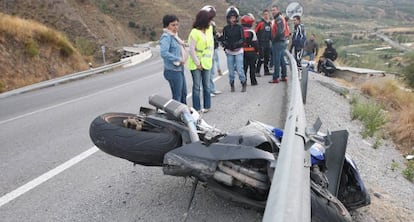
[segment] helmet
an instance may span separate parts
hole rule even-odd
[[[239,11],[236,7],[232,6],[231,5],[228,9],[227,7],[226,13],[226,17],[228,20],[231,16],[235,16],[237,19],[239,16]]]
[[[251,16],[247,15],[245,15],[241,17],[241,24],[245,26],[251,27],[253,25],[254,21],[254,20]]]
[[[207,11],[211,17],[212,18],[214,18],[216,15],[216,10],[214,6],[210,5],[206,5],[199,10],[201,11]]]
[[[325,42],[327,46],[332,46],[333,44],[333,40],[331,39],[325,39]]]
[[[255,21],[255,18],[253,14],[251,13],[246,14],[249,16]]]
[[[199,10],[202,11],[208,11],[208,12],[212,11],[216,12],[216,10],[214,6],[210,5],[206,5],[204,6]]]

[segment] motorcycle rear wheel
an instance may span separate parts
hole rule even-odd
[[[182,141],[180,135],[176,132],[170,129],[151,126],[146,126],[144,130],[138,130],[126,127],[123,121],[127,119],[136,117],[136,114],[124,113],[106,113],[95,118],[90,125],[90,137],[94,144],[101,150],[111,155],[128,160],[137,164],[148,166],[162,166],[164,155],[171,150],[182,145]]]

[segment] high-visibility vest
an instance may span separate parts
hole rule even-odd
[[[196,43],[195,47],[196,55],[201,63],[203,69],[209,70],[212,68],[214,47],[213,26],[212,28],[211,24],[204,34],[201,30],[194,28],[192,29],[189,35],[188,41],[190,42],[192,38],[193,39],[194,39]],[[193,70],[197,69],[197,65],[195,64],[193,60],[190,55],[188,62],[188,69]]]

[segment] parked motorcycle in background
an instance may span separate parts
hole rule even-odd
[[[206,123],[198,112],[176,101],[155,95],[150,97],[149,102],[156,109],[141,107],[139,114],[121,113],[107,113],[99,116],[90,124],[90,136],[94,144],[100,149],[108,154],[128,160],[136,164],[162,167],[164,174],[169,175],[192,178],[194,182],[188,209],[189,210],[198,183],[202,183],[224,198],[261,209],[265,208],[283,137],[283,130],[257,121],[251,120],[243,127],[231,133],[226,133]],[[311,207],[312,221],[352,221],[348,210],[357,209],[370,203],[370,198],[362,181],[355,163],[345,153],[348,134],[344,131],[329,132],[325,134],[318,132],[321,124],[319,120],[312,128],[316,133],[311,136],[309,146],[311,157],[311,171],[310,175],[311,187]]]

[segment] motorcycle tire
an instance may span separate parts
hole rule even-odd
[[[316,189],[311,188],[311,222],[324,222],[328,221],[343,222],[351,222],[352,218],[348,211],[343,204],[326,189],[320,189],[314,190]]]
[[[148,166],[162,166],[164,154],[177,147],[181,146],[182,142],[180,135],[176,132],[170,129],[153,127],[145,130],[147,131],[139,131],[135,129],[128,128],[124,126],[123,120],[135,117],[135,114],[125,113],[106,113],[95,118],[90,125],[90,137],[94,144],[101,150],[111,155],[128,160],[137,164]]]

